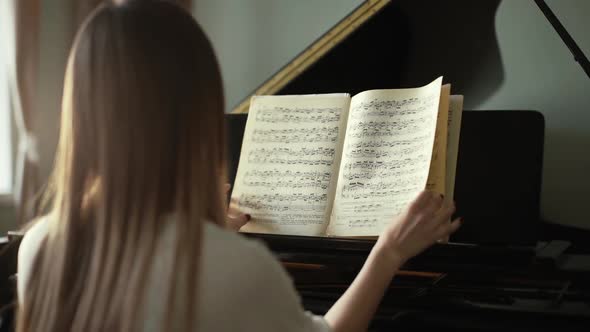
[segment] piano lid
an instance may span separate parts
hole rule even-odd
[[[379,88],[397,88],[421,86],[430,82],[438,76],[443,76],[445,83],[452,83],[452,93],[465,95],[465,108],[469,109],[483,101],[495,91],[503,81],[504,73],[495,30],[495,18],[500,0],[473,1],[462,0],[433,1],[429,0],[366,0],[355,9],[247,96],[233,109],[231,113],[247,113],[252,95],[333,93],[337,92],[355,94],[364,90]]]
[[[252,94],[246,97],[238,106],[233,109],[231,113],[247,113],[249,108],[250,98],[254,95],[272,95],[278,93],[303,72],[318,62],[318,60],[328,53],[357,30],[364,23],[373,17],[392,0],[367,0],[320,37],[255,90]]]

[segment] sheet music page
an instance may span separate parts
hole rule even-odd
[[[449,108],[448,125],[447,153],[446,168],[446,182],[445,195],[449,200],[453,199],[456,173],[456,168],[458,155],[460,134],[461,124],[462,120],[463,102],[464,99],[462,95],[452,95],[450,98]]]
[[[414,89],[380,90],[365,91],[352,98],[342,156],[333,210],[327,234],[331,236],[378,236],[385,225],[389,224],[426,185],[432,153],[441,89],[442,77],[426,86]]]
[[[447,144],[448,122],[449,100],[451,87],[448,83],[442,86],[438,112],[437,123],[434,142],[432,157],[430,165],[430,169],[426,187],[429,190],[437,192],[441,194],[445,194],[446,161],[447,155]]]
[[[350,98],[348,94],[325,94],[321,95],[280,96],[265,96],[253,97],[250,106],[232,198],[237,199],[239,208],[245,213],[250,213],[253,219],[240,230],[246,232],[317,236],[324,235],[331,211],[343,139],[345,131]]]

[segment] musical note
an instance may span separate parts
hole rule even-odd
[[[325,190],[329,187],[331,176],[329,172],[297,172],[275,170],[267,171],[258,171],[255,170],[246,172],[243,181],[244,184],[251,187],[261,187],[269,191],[281,190],[283,188],[293,188],[297,189],[302,188],[320,189]]]
[[[254,129],[251,141],[255,143],[320,143],[324,142],[331,143],[335,143],[337,140],[339,128],[336,126],[332,127],[312,128],[290,129]]]
[[[377,218],[363,218],[359,219],[352,219],[347,221],[348,227],[351,228],[362,228],[373,227],[377,224],[378,220]]]
[[[273,148],[258,148],[250,151],[248,157],[248,162],[256,164],[264,164],[313,165],[332,165],[335,153],[335,148],[291,148],[275,147]]]
[[[256,119],[258,122],[277,123],[282,123],[299,124],[303,123],[320,124],[339,122],[340,120],[341,109],[332,107],[330,108],[302,108],[294,107],[296,108],[284,107],[274,107],[276,108],[261,109],[256,114]]]
[[[348,136],[354,138],[393,138],[405,135],[412,135],[420,132],[422,128],[429,125],[430,120],[426,117],[422,117],[420,118],[388,122],[372,121],[365,122],[363,121],[358,121],[349,127]]]
[[[369,180],[377,179],[382,180],[389,177],[407,177],[420,171],[419,167],[406,167],[402,169],[402,168],[394,170],[384,168],[380,168],[372,170],[351,171],[351,169],[344,169],[345,171],[342,176],[345,179],[350,181]]]

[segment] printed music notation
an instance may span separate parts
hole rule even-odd
[[[399,211],[406,207],[407,202],[401,201],[397,201],[393,202],[387,199],[375,199],[369,202],[356,202],[352,204],[348,204],[342,207],[341,211],[349,215],[362,216],[368,216],[375,215],[375,211],[379,211],[380,214],[384,211]],[[394,214],[391,212],[387,212],[389,213]]]
[[[378,148],[386,148],[389,150],[394,148],[411,146],[415,146],[417,142],[421,142],[427,140],[429,136],[427,135],[423,135],[409,139],[399,139],[394,141],[376,140],[378,141],[372,140],[351,142],[347,144],[347,150],[355,149]]]
[[[339,129],[336,125],[332,127],[312,128],[290,129],[254,129],[251,141],[255,143],[318,143],[325,142],[336,143],[338,136]]]
[[[436,126],[436,118],[439,90],[423,97],[393,98],[379,92],[366,94],[357,100],[352,101],[349,115],[346,138],[343,149],[333,215],[333,224],[330,231],[338,233],[345,232],[348,228],[361,229],[378,229],[398,214],[425,185],[428,174],[428,167],[432,153],[433,130]]]
[[[407,177],[417,173],[421,170],[417,167],[410,167],[408,168],[404,168],[399,170],[381,169],[357,171],[353,172],[349,170],[343,173],[342,177],[349,181],[359,181],[365,180],[367,181],[375,179],[383,180],[384,178],[391,177],[399,178],[400,177]]]
[[[388,118],[394,118],[405,117],[423,113],[427,110],[431,103],[432,99],[408,98],[409,99],[397,100],[396,99],[390,100],[372,100],[365,102],[357,103],[355,110],[351,115],[351,119],[366,119],[371,117]]]
[[[344,184],[342,190],[343,196],[348,195],[354,198],[355,194],[356,193],[365,191],[369,191],[373,193],[382,192],[389,192],[396,189],[402,190],[409,186],[415,184],[420,178],[416,176],[411,177],[403,178],[397,178],[393,181],[389,182],[382,182],[378,181],[374,182],[369,182],[367,181],[363,182],[359,181],[355,182],[351,182]]]
[[[325,148],[321,147],[315,148],[291,148],[276,147],[272,148],[257,148],[250,151],[248,157],[248,162],[255,164],[268,164],[309,165],[332,165],[334,160],[335,150],[334,148]]]
[[[360,121],[349,127],[349,132],[347,136],[355,138],[378,138],[376,137],[392,138],[404,135],[410,135],[419,133],[424,126],[428,125],[429,119],[425,117],[420,118],[396,121],[389,122],[369,121]]]
[[[358,219],[351,219],[347,221],[347,224],[349,228],[362,228],[373,227],[378,224],[379,219],[377,218],[362,218]]]
[[[279,107],[262,109],[256,113],[256,119],[258,122],[277,123],[284,123],[299,124],[304,123],[319,124],[336,123],[340,121],[341,109],[333,107],[325,108],[301,108]]]
[[[355,160],[352,158],[344,163],[342,169],[351,173],[361,171],[378,171],[382,172],[389,171],[393,171],[401,169],[408,167],[412,167],[417,162],[428,162],[428,155],[424,154],[421,154],[413,158],[395,159],[391,159],[382,161],[374,160]],[[387,176],[387,173],[384,174]]]
[[[323,209],[323,205],[327,202],[327,194],[304,194],[300,193],[286,194],[278,194],[244,194],[239,197],[240,206],[257,210],[280,211],[287,211],[295,207],[300,211],[318,211],[318,209]]]
[[[351,189],[343,190],[340,196],[344,199],[356,200],[381,198],[394,197],[406,194],[411,193],[422,188],[414,183],[405,183],[406,187],[390,187],[389,189],[377,190],[372,190],[365,188],[358,188],[358,191],[354,193],[350,193]],[[377,187],[377,185],[372,185],[373,187]]]
[[[261,187],[271,191],[279,190],[282,188],[309,188],[325,190],[329,187],[331,176],[331,172],[322,172],[316,171],[306,172],[278,171],[280,170],[262,171],[253,170],[246,173],[242,182],[246,185],[252,187]]]
[[[349,150],[346,156],[350,158],[372,158],[376,159],[387,158],[397,155],[408,155],[416,152],[420,152],[426,142],[420,142],[400,149],[396,149],[392,148],[388,150],[380,149],[379,148],[367,149],[368,148],[363,149],[359,148],[355,149],[349,149]],[[394,147],[402,147],[400,144]]]
[[[317,234],[329,216],[328,197],[335,172],[334,167],[337,163],[341,134],[345,131],[343,115],[348,108],[350,98],[344,94],[339,96],[317,97],[299,96],[290,102],[282,96],[254,99],[250,109],[240,157],[240,164],[232,196],[238,199],[238,206],[253,217],[253,222],[246,226],[246,230],[257,231],[262,229],[257,227],[301,226],[301,231],[307,234]]]

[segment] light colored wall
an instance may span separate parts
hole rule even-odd
[[[590,210],[587,205],[590,198],[590,155],[587,151],[590,147],[590,80],[576,62],[533,1],[511,1],[502,1],[498,10],[496,21],[496,28],[505,74],[504,82],[490,98],[476,106],[480,109],[531,109],[540,111],[545,115],[546,125],[545,156],[542,195],[542,216],[549,221],[590,229]],[[548,0],[547,2],[586,55],[590,57],[590,1],[582,0]]]
[[[498,9],[495,21],[495,27],[504,70],[503,83],[488,90],[485,82],[497,81],[497,74],[493,78],[482,68],[483,74],[473,84],[484,90],[495,91],[482,100],[471,100],[466,96],[467,109],[529,109],[542,111],[546,119],[546,140],[542,198],[542,214],[544,219],[561,224],[590,228],[590,210],[586,207],[590,194],[590,155],[586,151],[590,146],[590,82],[532,0],[503,0]],[[229,110],[310,43],[362,2],[358,0],[298,0],[196,0],[193,12],[211,38],[221,63]],[[590,57],[590,0],[547,0],[548,3],[586,53]]]
[[[220,62],[224,81],[227,105],[225,109],[230,110],[246,96],[316,39],[362,2],[358,0],[194,0],[193,14],[211,39]]]
[[[58,140],[62,90],[65,68],[70,45],[71,28],[70,24],[71,20],[66,2],[72,0],[43,0],[40,42],[39,85],[38,86],[36,130],[40,147],[41,169],[41,179],[46,179],[52,169],[54,156]]]

